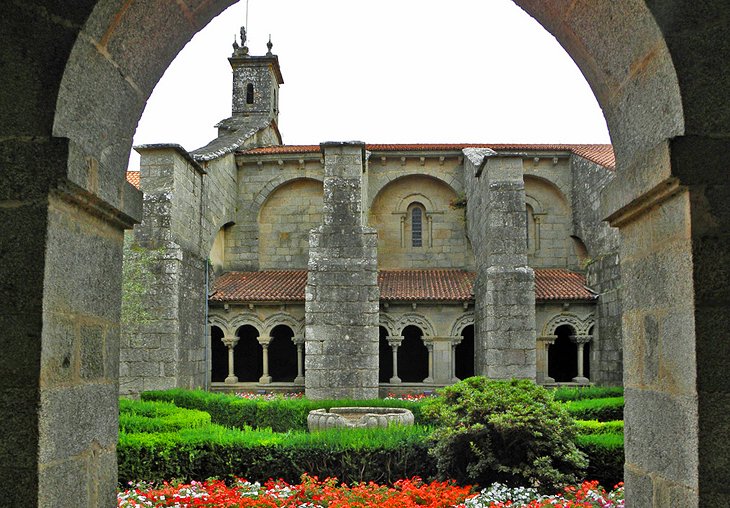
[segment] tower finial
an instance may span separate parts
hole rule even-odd
[[[272,50],[273,44],[271,40],[271,34],[269,34],[269,39],[267,43],[267,46],[268,50],[266,54],[266,56],[272,56]]]
[[[246,34],[246,30],[245,26],[241,26],[240,32],[241,44],[239,45],[234,36],[233,50],[234,48],[233,56],[239,57],[242,56],[247,56],[249,50],[246,44],[247,37]]]

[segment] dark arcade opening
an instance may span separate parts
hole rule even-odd
[[[388,343],[387,339],[389,335],[386,329],[382,325],[379,329],[379,383],[388,383],[393,376],[392,355],[392,349]]]
[[[428,351],[422,339],[423,333],[417,326],[409,325],[403,329],[402,333],[403,339],[402,343],[398,350],[398,370],[399,376],[403,382],[422,382],[428,375]]]
[[[463,338],[460,344],[455,347],[455,376],[461,380],[474,376],[475,372],[474,365],[474,325],[468,325],[462,330],[461,335]]]
[[[292,340],[294,333],[290,327],[285,325],[278,325],[272,329],[271,334],[272,339],[269,345],[268,353],[269,359],[269,373],[273,382],[293,382],[297,375],[297,349]]]
[[[234,370],[239,382],[255,382],[259,380],[263,373],[263,363],[262,348],[257,339],[259,335],[258,329],[250,325],[244,325],[237,330],[238,342],[234,349]]]
[[[210,331],[211,351],[211,382],[223,382],[228,374],[228,349],[222,341],[224,333],[218,326],[212,326]]]
[[[570,340],[570,336],[576,334],[570,325],[561,325],[556,329],[555,334],[557,337],[554,344],[549,347],[548,356],[548,375],[553,378],[557,382],[570,382],[573,378],[577,376],[577,344]]]

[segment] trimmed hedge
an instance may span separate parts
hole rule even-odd
[[[246,430],[229,429],[213,424],[203,429],[185,429],[175,433],[141,434],[121,434],[117,450],[120,482],[125,483],[129,481],[202,480],[211,477],[226,478],[234,475],[253,481],[264,481],[270,478],[282,478],[289,482],[298,482],[303,472],[323,477],[334,476],[345,482],[358,482],[369,481],[391,483],[399,479],[419,476],[425,479],[435,476],[434,462],[429,456],[426,442],[429,429],[422,427],[391,427],[387,429],[359,429],[333,430],[314,433],[294,432],[280,434],[265,430]]]
[[[306,418],[310,410],[322,408],[349,406],[361,407],[365,406],[406,408],[412,411],[417,424],[426,423],[421,416],[421,402],[376,399],[370,400],[324,400],[292,399],[256,400],[246,399],[233,395],[214,393],[196,390],[172,389],[163,391],[148,391],[141,394],[142,400],[150,400],[171,402],[180,407],[204,411],[210,413],[212,422],[231,428],[251,427],[260,429],[269,428],[276,432],[285,432],[293,430],[302,431],[307,430]]]
[[[578,427],[578,433],[583,435],[596,434],[623,434],[624,428],[624,422],[620,420],[601,422],[594,420],[575,420]]]
[[[623,387],[611,387],[588,386],[584,387],[565,387],[555,388],[552,392],[555,400],[562,401],[568,401],[617,397],[622,397],[624,393]]]
[[[607,488],[612,487],[623,480],[624,456],[624,439],[623,434],[593,434],[589,435],[577,435],[577,445],[589,458],[589,464],[586,473],[586,478],[598,480],[600,484]]]
[[[119,425],[120,432],[133,433],[145,433],[174,432],[183,429],[201,428],[211,424],[211,417],[207,412],[182,408],[167,402],[129,400],[121,398],[119,402],[120,406]]]
[[[583,420],[596,420],[604,422],[615,420],[623,420],[624,397],[613,397],[611,398],[590,399],[571,401],[565,402],[565,406],[570,414],[576,419]]]

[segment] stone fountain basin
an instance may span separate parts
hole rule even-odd
[[[334,407],[328,410],[324,409],[318,409],[310,411],[307,418],[308,427],[310,432],[334,428],[356,428],[387,427],[392,424],[405,425],[414,425],[414,415],[410,410],[403,408],[373,407]]]

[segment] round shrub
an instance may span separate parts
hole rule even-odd
[[[516,486],[531,486],[543,491],[551,491],[579,480],[587,464],[585,456],[575,445],[576,425],[561,403],[555,401],[547,390],[527,380],[492,381],[482,377],[472,377],[439,391],[440,396],[428,401],[423,409],[424,415],[437,426],[432,436],[433,444],[431,451],[436,461],[439,477],[451,478],[462,484],[469,483],[487,486],[495,482]]]

